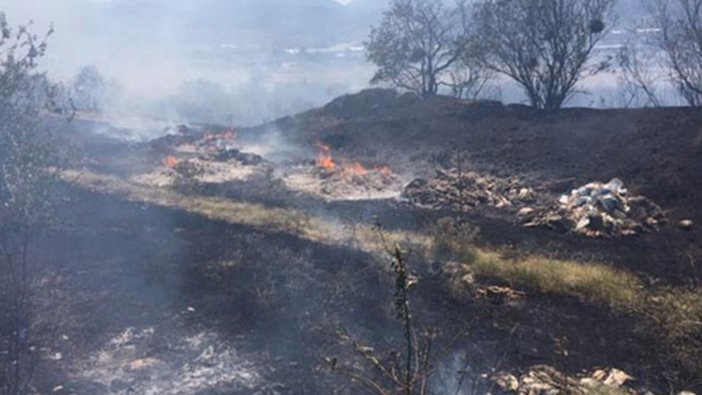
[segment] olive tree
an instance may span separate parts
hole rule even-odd
[[[653,38],[653,45],[664,54],[665,64],[670,74],[671,79],[678,91],[689,105],[696,107],[702,106],[702,0],[652,0],[651,4],[654,22],[661,32]]]
[[[608,66],[608,61],[591,63],[593,51],[614,18],[612,9],[615,0],[485,0],[480,2],[476,8],[475,22],[479,24],[480,39],[490,48],[485,60],[491,69],[512,79],[521,87],[532,105],[538,109],[555,110],[561,108],[575,91],[576,84],[585,77],[600,72]]]
[[[453,7],[446,6],[442,0],[393,0],[378,26],[373,27],[366,45],[368,59],[377,65],[378,69],[371,82],[376,83],[385,82],[390,83],[393,87],[411,92],[421,97],[436,95],[443,84],[453,88],[452,79],[448,78],[450,70],[454,70],[461,60],[471,56],[469,51],[480,47],[471,45],[472,39],[469,23],[469,7],[467,1],[459,1]],[[475,74],[480,72],[476,64],[462,63],[466,67],[472,67],[471,82],[476,80]],[[461,87],[461,93],[473,85],[465,84]]]
[[[46,77],[36,71],[38,61],[46,51],[46,39],[51,31],[45,36],[39,36],[31,33],[25,25],[12,29],[4,14],[0,12],[0,262],[0,394],[16,395],[27,393],[30,389],[30,381],[35,359],[32,344],[32,286],[34,281],[32,264],[34,257],[33,242],[38,229],[45,226],[51,200],[51,190],[62,161],[49,132],[41,123],[42,111],[46,104]]]

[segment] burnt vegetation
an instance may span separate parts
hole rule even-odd
[[[649,1],[644,22],[634,21],[624,40],[615,0],[391,0],[368,31],[363,50],[377,88],[339,97],[324,106],[253,127],[238,126],[227,91],[204,80],[181,87],[174,112],[191,122],[125,116],[111,107],[130,98],[119,83],[94,66],[80,66],[76,75],[59,82],[41,70],[55,33],[30,24],[14,26],[0,11],[0,395],[68,394],[373,394],[382,395],[481,394],[688,394],[702,391],[702,256],[699,225],[702,220],[702,112],[702,0]],[[623,108],[589,109],[568,106],[596,76],[617,84]],[[520,92],[519,103],[503,104],[495,98],[508,85]],[[310,56],[332,50],[285,48],[286,53]],[[307,11],[339,10],[312,2]],[[360,0],[345,7],[365,7]]]

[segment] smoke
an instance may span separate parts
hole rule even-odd
[[[83,66],[92,65],[108,80],[122,87],[122,100],[112,103],[111,110],[127,114],[137,114],[197,121],[222,122],[232,118],[235,124],[252,124],[319,105],[341,94],[365,88],[373,69],[364,61],[362,42],[379,11],[368,12],[364,7],[355,8],[330,0],[197,1],[193,0],[64,0],[60,2],[4,0],[0,7],[15,26],[33,21],[32,31],[42,34],[53,24],[55,31],[49,42],[49,50],[41,65],[53,80],[69,83]]]

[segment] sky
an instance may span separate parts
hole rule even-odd
[[[117,82],[134,101],[155,101],[182,93],[184,84],[205,80],[220,86],[216,89],[204,83],[199,85],[237,95],[247,94],[264,109],[253,111],[260,119],[265,112],[276,115],[320,105],[338,95],[366,88],[375,68],[359,52],[333,53],[325,52],[304,56],[290,56],[295,51],[312,54],[314,49],[336,47],[358,48],[380,16],[385,0],[359,0],[354,4],[349,0],[0,0],[0,10],[5,11],[11,25],[24,24],[33,21],[32,31],[39,34],[46,32],[53,21],[56,33],[49,39],[49,50],[42,64],[52,79],[67,82],[85,65],[94,65],[109,79]],[[625,11],[635,10],[639,0],[620,0],[620,4],[629,4]],[[283,101],[301,104],[297,107],[282,105]],[[267,111],[266,107],[276,107],[275,111]]]
[[[127,89],[146,95],[175,90],[180,82],[200,78],[215,78],[232,86],[250,81],[251,77],[270,65],[266,58],[253,65],[251,59],[285,49],[276,47],[324,47],[340,42],[361,41],[371,22],[351,22],[346,30],[342,23],[314,28],[327,19],[341,18],[335,0],[239,0],[233,1],[219,0],[0,0],[0,9],[5,11],[11,23],[15,25],[33,20],[33,31],[39,33],[48,30],[50,23],[54,24],[55,32],[49,43],[49,50],[43,64],[54,78],[64,80],[71,78],[84,65],[95,65],[108,77],[121,80]],[[230,62],[218,61],[210,62],[201,55],[206,52],[211,56],[215,47],[229,50]],[[258,48],[258,52],[245,59],[232,49],[244,46]],[[269,4],[280,5],[278,13]],[[327,2],[330,9],[318,9]],[[348,3],[348,0],[338,0],[338,3]]]

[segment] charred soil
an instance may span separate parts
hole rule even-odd
[[[335,328],[342,326],[380,351],[398,348],[402,340],[400,324],[393,317],[391,277],[386,258],[363,245],[370,222],[381,220],[388,232],[429,234],[437,219],[457,214],[447,209],[420,208],[398,198],[330,200],[323,194],[291,189],[279,173],[267,171],[266,155],[247,166],[259,166],[252,177],[147,186],[133,176],[154,171],[178,178],[163,160],[177,142],[166,143],[167,153],[148,144],[128,144],[90,133],[90,124],[71,124],[61,133],[86,154],[85,171],[111,176],[99,182],[76,178],[62,186],[57,230],[48,229],[41,242],[43,268],[37,329],[42,345],[41,390],[60,394],[181,393],[223,394],[252,393],[360,393],[349,382],[327,371],[324,357],[352,358],[334,339]],[[538,256],[582,262],[596,261],[634,274],[644,288],[669,286],[697,290],[702,273],[698,226],[684,232],[675,225],[684,218],[701,224],[702,174],[702,112],[688,109],[606,110],[570,109],[548,115],[525,107],[437,98],[423,101],[381,90],[373,90],[337,99],[325,107],[240,132],[241,152],[280,133],[291,146],[311,147],[308,160],[269,166],[314,166],[314,148],[321,140],[338,154],[363,163],[386,164],[405,182],[455,167],[456,152],[461,152],[463,169],[496,177],[518,177],[530,186],[557,195],[593,181],[620,178],[632,189],[661,205],[670,222],[657,231],[624,238],[588,238],[540,228],[526,228],[501,208],[484,205],[460,214],[461,219],[481,229],[475,245],[513,257]],[[421,279],[413,292],[418,324],[439,328],[436,369],[444,378],[466,370],[479,394],[493,389],[489,375],[502,370],[522,374],[535,365],[547,364],[573,377],[600,368],[618,367],[635,377],[634,388],[662,393],[670,388],[701,390],[692,370],[678,366],[644,316],[598,305],[577,296],[540,292],[537,288],[486,275],[468,279],[449,270],[450,265],[416,253],[410,263]],[[260,225],[267,215],[287,210],[297,213],[273,226]],[[334,224],[328,235],[302,231],[317,220]],[[141,189],[132,195],[110,184],[115,177]],[[231,202],[245,204],[242,217],[225,212]],[[454,377],[433,384],[437,394],[457,388],[440,386]]]

